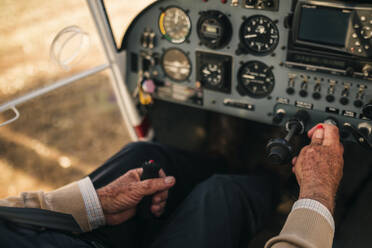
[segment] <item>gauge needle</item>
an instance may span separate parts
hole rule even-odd
[[[205,69],[203,71],[204,74],[208,75],[212,74],[211,73],[209,70]]]
[[[255,34],[248,34],[250,35],[245,35],[244,38],[248,39],[255,38],[259,35]]]
[[[242,78],[254,80],[256,77],[252,75],[245,74],[241,76],[244,77]]]
[[[180,12],[176,11],[175,22],[175,24],[178,24],[179,18],[179,13]]]

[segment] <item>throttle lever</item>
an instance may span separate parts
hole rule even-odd
[[[149,195],[144,197],[143,198],[137,207],[137,213],[140,218],[147,220],[151,219],[156,217],[152,214],[150,207],[151,209],[153,195]],[[159,172],[161,168],[158,164],[157,164],[153,160],[146,162],[142,165],[143,171],[141,178],[141,182],[142,181],[150,179],[159,178]]]

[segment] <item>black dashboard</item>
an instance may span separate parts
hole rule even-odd
[[[353,140],[366,147],[371,147],[372,120],[372,5],[356,1],[268,0],[161,0],[154,3],[141,12],[134,20],[123,38],[122,49],[126,51],[126,84],[132,92],[140,91],[154,98],[235,116],[267,124],[282,125],[300,110],[308,112],[310,118],[307,122],[306,129],[326,120],[331,121],[341,127],[343,138]]]

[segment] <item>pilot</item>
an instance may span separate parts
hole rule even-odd
[[[0,201],[1,206],[24,208],[39,208],[72,215],[80,227],[82,234],[60,232],[49,229],[37,229],[23,226],[4,220],[0,221],[0,247],[154,247],[170,248],[195,247],[243,247],[265,225],[270,224],[271,214],[277,202],[277,186],[274,178],[263,173],[256,175],[212,175],[217,169],[223,171],[224,162],[220,159],[212,158],[185,152],[166,146],[153,143],[133,143],[126,147],[88,177],[48,193],[38,192],[22,193],[20,197],[11,197]],[[334,231],[334,221],[332,216],[335,205],[335,197],[343,172],[343,147],[339,141],[338,129],[332,125],[320,124],[309,131],[308,135],[311,139],[311,144],[303,148],[298,157],[293,160],[293,169],[300,187],[299,199],[294,205],[280,234],[267,242],[266,248],[319,247],[323,248],[332,247]],[[154,160],[163,168],[159,173],[159,178],[140,181],[143,170],[138,166],[147,160]],[[152,195],[152,203],[150,211],[159,218],[141,219],[136,213],[136,207],[145,195]]]

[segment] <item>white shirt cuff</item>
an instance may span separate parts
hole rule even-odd
[[[105,219],[103,211],[98,197],[95,189],[89,177],[87,177],[77,182],[80,189],[84,202],[88,219],[89,224],[91,229],[92,230],[105,225]]]
[[[335,225],[333,217],[328,208],[319,202],[311,199],[300,199],[293,204],[292,211],[293,211],[297,209],[303,208],[315,211],[316,212],[323,216],[329,223],[331,225],[333,232],[335,229]]]

